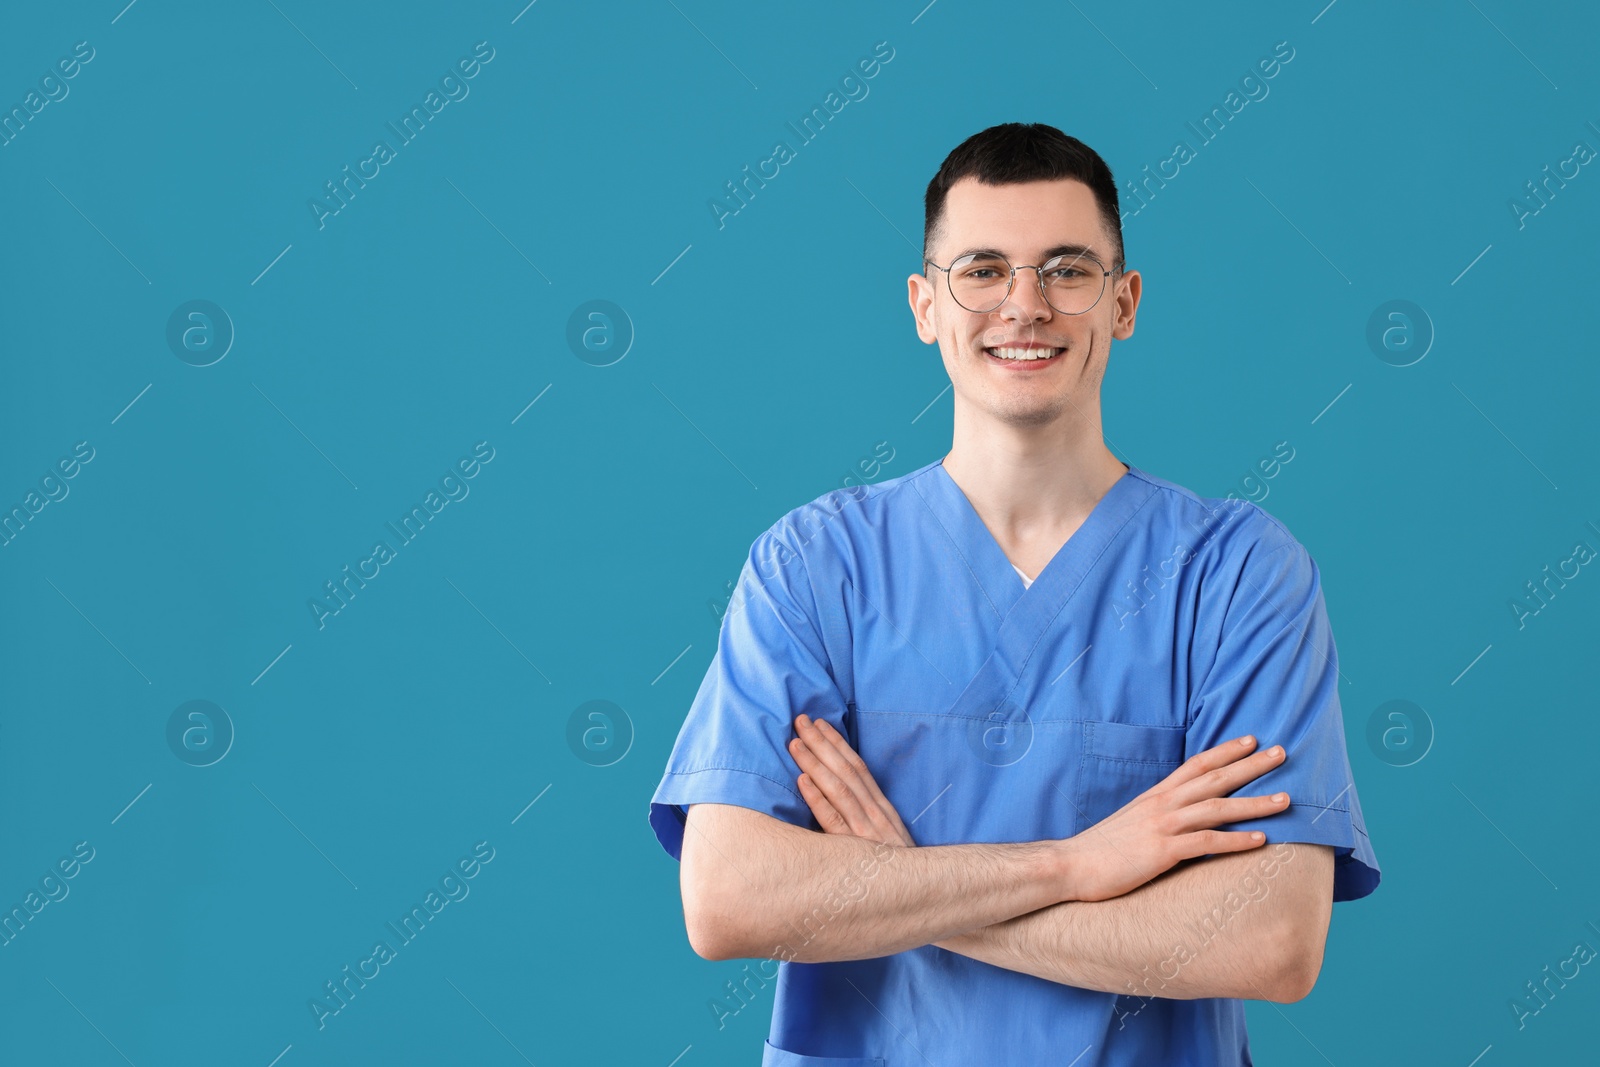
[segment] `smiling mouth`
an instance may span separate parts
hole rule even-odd
[[[1005,362],[1037,362],[1051,360],[1061,355],[1066,349],[1060,348],[986,347],[982,349],[989,358]]]

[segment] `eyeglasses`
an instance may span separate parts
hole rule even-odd
[[[948,267],[942,267],[930,260],[925,263],[945,272],[952,297],[960,307],[975,313],[987,313],[998,309],[1011,294],[1016,270],[1035,269],[1041,294],[1051,308],[1065,315],[1079,315],[1091,310],[1103,295],[1106,279],[1117,271],[1104,269],[1096,260],[1084,254],[1058,256],[1039,267],[1028,265],[1012,266],[1005,257],[990,253],[973,253],[958,258]]]

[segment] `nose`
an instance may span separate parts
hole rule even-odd
[[[1010,292],[1004,302],[993,312],[1014,321],[1043,320],[1050,318],[1055,312],[1044,299],[1040,284],[1041,268],[1034,266],[1018,266],[1014,275]]]

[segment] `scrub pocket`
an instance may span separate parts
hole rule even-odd
[[[1124,723],[1104,721],[1084,721],[1083,726],[1083,748],[1076,789],[1074,835],[1081,833],[1115,812],[1141,793],[1160,782],[1180,766],[1185,759],[1185,731],[1183,727]]]
[[[764,1047],[762,1067],[885,1067],[886,1061],[883,1057],[836,1057],[804,1055],[780,1049],[766,1041]]]
[[[1007,727],[992,720],[966,716],[857,708],[853,720],[856,737],[849,739],[919,845],[1037,841],[1072,837],[1073,785],[1081,759],[1081,722],[1060,718]]]

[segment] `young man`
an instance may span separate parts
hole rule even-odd
[[[915,1064],[1234,1065],[1251,1063],[1241,997],[1290,1002],[1309,993],[1320,967],[1332,903],[1369,894],[1380,880],[1345,753],[1336,655],[1314,562],[1283,525],[1250,502],[1207,499],[1117,460],[1102,443],[1099,391],[1113,340],[1132,336],[1142,279],[1125,268],[1115,182],[1097,153],[1048,125],[1004,124],[975,135],[952,152],[926,190],[925,267],[908,282],[919,337],[939,347],[955,393],[952,449],[940,460],[889,482],[830,493],[787,514],[752,545],[707,672],[650,805],[650,825],[680,866],[688,938],[702,957],[780,959],[765,1064]]]

